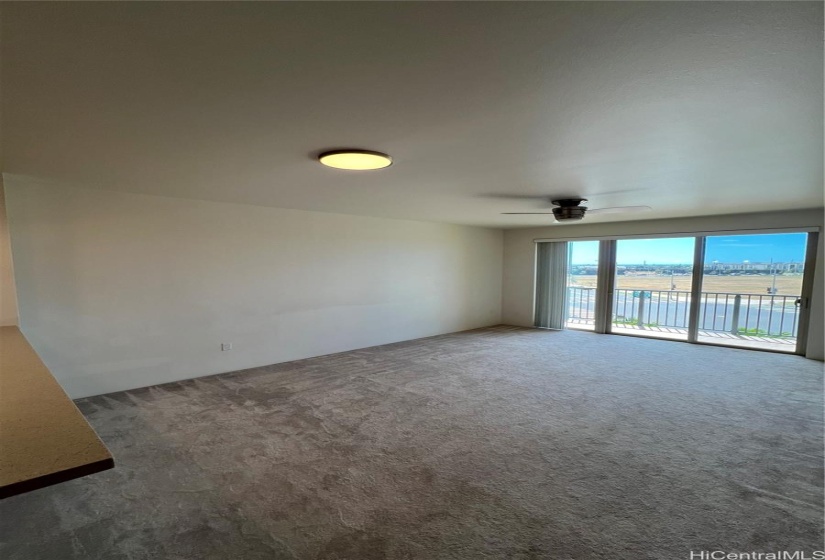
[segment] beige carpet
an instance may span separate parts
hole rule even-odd
[[[116,456],[116,469],[0,502],[0,555],[4,560],[117,559],[445,559],[450,558],[689,559],[691,550],[760,551],[823,549],[823,367],[800,357],[595,334],[498,327],[368,349],[81,400],[79,405]]]

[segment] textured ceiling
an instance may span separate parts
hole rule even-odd
[[[814,207],[823,206],[823,6],[822,2],[297,3],[4,3],[2,7],[2,97],[3,172],[7,184],[33,181],[280,207],[502,227],[538,225],[552,221],[544,216],[500,216],[500,212],[545,211],[549,202],[514,195],[589,196],[591,207],[649,204],[654,210],[641,215],[610,214],[588,217],[591,222]],[[312,160],[318,150],[355,146],[385,151],[394,156],[394,166],[374,173],[327,170]]]

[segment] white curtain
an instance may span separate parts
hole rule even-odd
[[[567,290],[566,283],[568,271],[568,242],[542,242],[537,244],[537,269],[535,327],[559,329],[564,329],[567,313]]]

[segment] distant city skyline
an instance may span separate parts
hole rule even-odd
[[[804,262],[807,233],[785,233],[779,234],[735,235],[727,236],[707,236],[704,264],[709,264],[715,261],[722,263],[755,262]],[[694,246],[695,242],[693,237],[680,238],[640,239],[619,240],[617,244],[617,264],[622,265],[660,264],[665,265],[689,265],[693,263]],[[598,263],[598,241],[571,242],[571,265],[593,265]]]

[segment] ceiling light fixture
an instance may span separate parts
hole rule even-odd
[[[351,170],[373,170],[389,167],[392,163],[392,159],[389,155],[379,152],[355,149],[342,149],[322,153],[318,157],[319,162],[326,166],[338,169]]]

